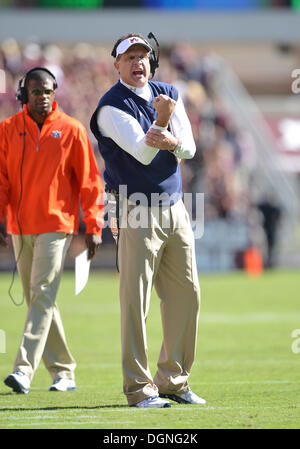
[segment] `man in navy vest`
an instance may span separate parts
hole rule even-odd
[[[182,201],[182,185],[179,162],[183,158],[192,158],[196,150],[190,124],[181,99],[176,88],[170,84],[148,80],[158,66],[154,50],[141,34],[127,34],[117,41],[112,53],[115,59],[114,65],[121,79],[102,97],[91,119],[91,129],[98,141],[100,152],[105,162],[105,173],[106,191],[120,194],[122,215],[119,220],[118,257],[120,276],[121,329],[122,347],[123,387],[129,406],[168,408],[171,404],[167,399],[186,404],[205,404],[205,400],[193,393],[188,383],[188,378],[194,361],[200,301],[200,291],[194,251],[194,237],[187,212]],[[148,364],[146,330],[146,321],[153,284],[161,301],[163,339],[156,375],[152,378]]]

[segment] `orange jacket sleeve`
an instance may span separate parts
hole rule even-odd
[[[102,234],[104,212],[103,193],[102,183],[95,157],[88,136],[86,129],[81,125],[78,129],[76,139],[72,153],[73,157],[73,167],[79,187],[81,208],[84,214],[84,221],[86,225],[86,233],[90,233],[100,235]]]

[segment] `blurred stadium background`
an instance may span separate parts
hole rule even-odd
[[[113,67],[110,51],[117,38],[126,32],[139,32],[146,36],[151,30],[160,42],[160,68],[154,78],[175,84],[180,91],[192,124],[197,150],[195,158],[181,162],[184,192],[203,192],[205,196],[205,226],[203,238],[196,240],[198,268],[200,272],[225,272],[245,268],[245,256],[253,246],[260,252],[265,268],[295,268],[300,266],[300,106],[299,102],[300,72],[300,0],[283,1],[259,0],[172,0],[72,0],[36,0],[26,1],[0,0],[0,67],[5,77],[5,87],[0,94],[0,120],[15,113],[19,107],[15,95],[19,79],[33,66],[45,65],[54,73],[58,81],[57,99],[62,109],[80,120],[89,129],[89,119],[97,104],[99,98],[117,79]],[[93,268],[115,268],[115,247],[109,231],[105,228],[102,247],[93,261]],[[84,246],[83,236],[84,227],[81,223],[81,234],[74,238],[66,264],[70,268],[74,266],[74,258]],[[1,250],[0,270],[10,270],[14,265],[12,249]],[[89,133],[102,175],[104,168],[95,140]]]

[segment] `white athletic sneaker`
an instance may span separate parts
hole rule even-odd
[[[133,406],[137,407],[150,408],[161,408],[170,407],[171,405],[171,403],[167,401],[163,400],[158,396],[151,396]]]
[[[49,391],[57,391],[64,392],[77,389],[76,388],[76,385],[74,380],[65,378],[57,378],[49,388]]]
[[[160,397],[165,398],[167,398],[175,401],[179,403],[190,404],[202,404],[202,405],[206,404],[206,400],[203,399],[198,396],[190,390],[185,393],[177,394],[160,394]]]
[[[23,373],[19,371],[16,371],[8,376],[4,381],[4,382],[8,387],[12,388],[14,392],[19,393],[28,394],[30,387],[30,380],[28,376]]]

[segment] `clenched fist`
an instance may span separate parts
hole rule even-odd
[[[154,103],[153,105],[156,111],[157,111],[157,115],[156,124],[163,127],[167,126],[170,119],[175,109],[176,105],[176,101],[166,95],[162,94],[158,95],[160,96],[154,98]]]

